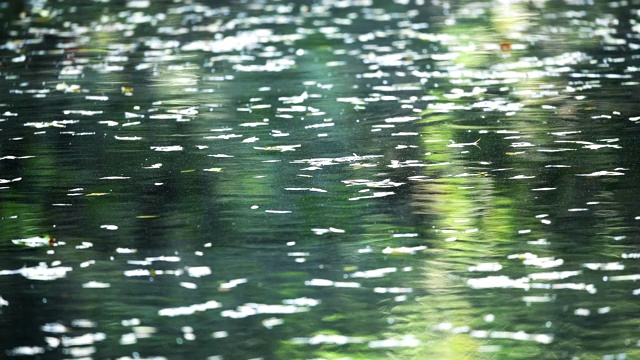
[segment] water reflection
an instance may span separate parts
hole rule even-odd
[[[55,358],[388,358],[633,358],[638,355],[636,290],[637,176],[635,131],[639,117],[635,107],[637,14],[627,2],[430,2],[322,1],[302,4],[230,2],[217,6],[189,2],[51,3],[45,1],[0,8],[8,40],[0,46],[3,99],[0,103],[0,211],[3,261],[0,271],[1,349],[10,357]]]

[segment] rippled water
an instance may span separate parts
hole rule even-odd
[[[230,1],[215,5],[190,1],[99,1],[0,3],[3,39],[0,46],[0,349],[7,358],[184,359],[410,358],[449,359],[629,359],[640,358],[639,222],[638,63],[640,52],[640,4],[636,1],[479,1],[475,2],[346,0],[302,2]]]

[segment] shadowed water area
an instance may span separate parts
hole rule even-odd
[[[640,170],[639,121],[640,1],[569,0],[559,1],[320,0],[314,1],[39,1],[0,3],[0,357],[35,359],[596,359],[640,359]]]

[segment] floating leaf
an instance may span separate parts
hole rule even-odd
[[[12,240],[13,244],[29,247],[35,247],[52,246],[59,245],[53,237],[49,235],[44,236],[38,236],[21,239],[16,239]]]

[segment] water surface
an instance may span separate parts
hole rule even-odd
[[[448,359],[632,359],[640,356],[638,213],[638,58],[640,54],[639,4],[632,1],[482,1],[474,2],[408,1],[222,2],[216,5],[187,1],[146,1],[6,2],[1,8],[4,41],[0,48],[0,346],[7,358],[86,359],[164,358],[168,359],[419,358]]]

